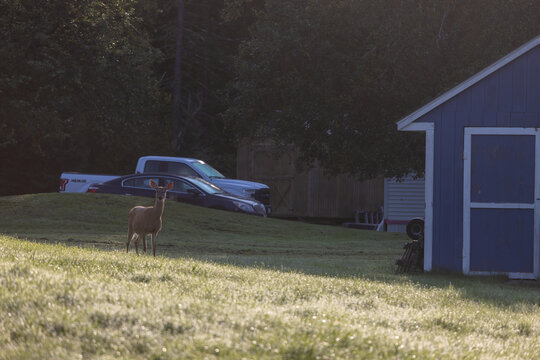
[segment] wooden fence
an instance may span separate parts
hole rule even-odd
[[[307,171],[298,171],[295,161],[296,154],[293,148],[289,147],[285,153],[277,156],[274,145],[269,143],[245,143],[239,147],[237,154],[237,178],[255,181],[267,184],[271,189],[271,202],[274,215],[286,217],[339,218],[345,219],[354,217],[356,211],[369,212],[377,211],[384,205],[384,181],[382,177],[373,180],[359,181],[353,177],[347,175],[327,176],[322,168],[316,167]]]

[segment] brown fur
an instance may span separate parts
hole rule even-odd
[[[151,180],[149,185],[156,190],[156,194],[154,206],[147,207],[139,206],[135,206],[129,211],[128,218],[128,235],[126,248],[126,252],[129,252],[130,243],[134,235],[136,235],[135,244],[136,253],[139,255],[138,249],[140,240],[143,239],[143,249],[145,253],[147,248],[146,237],[147,234],[151,234],[151,241],[153,256],[155,256],[157,236],[162,226],[162,217],[164,210],[164,205],[166,197],[166,192],[174,187],[172,182],[170,182],[167,187],[158,186],[155,182]]]

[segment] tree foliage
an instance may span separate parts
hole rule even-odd
[[[225,115],[240,136],[270,137],[278,144],[293,144],[298,148],[301,161],[308,166],[317,161],[331,173],[349,172],[364,178],[382,174],[391,175],[402,174],[412,169],[422,172],[423,166],[423,136],[397,133],[395,122],[431,98],[459,82],[538,33],[540,16],[533,1],[482,0],[473,2],[457,0],[441,2],[436,0],[303,0],[297,1],[267,0],[264,10],[259,13],[249,39],[242,44],[236,62],[238,77],[233,86],[232,104]]]
[[[182,59],[181,121],[180,126],[179,151],[175,147],[169,151],[174,155],[198,157],[204,159],[216,166],[225,173],[234,176],[236,150],[233,138],[225,126],[221,113],[226,110],[227,103],[222,94],[227,85],[234,77],[233,57],[236,53],[239,42],[247,38],[247,17],[229,17],[223,20],[223,12],[226,5],[223,0],[184,0],[184,17]],[[163,90],[172,96],[177,32],[177,12],[178,0],[160,0],[156,1],[138,0],[135,11],[144,20],[143,27],[150,34],[151,44],[162,52],[163,58],[155,67],[155,71],[162,78]]]
[[[330,173],[349,172],[361,177],[372,177],[384,173],[390,175],[423,168],[423,135],[397,133],[395,121],[539,33],[540,13],[534,0],[447,0],[184,0],[185,7],[182,50],[181,145],[179,154],[171,149],[173,79],[177,32],[177,0],[83,0],[61,1],[37,0],[0,0],[0,32],[3,41],[0,51],[0,194],[7,194],[56,190],[60,173],[67,170],[118,174],[132,171],[138,156],[150,154],[194,156],[207,160],[229,175],[234,175],[236,143],[245,136],[272,138],[279,144],[295,144],[306,167],[319,161]]]
[[[125,165],[133,166],[137,153],[156,151],[162,147],[160,140],[167,136],[167,126],[161,121],[160,110],[161,99],[152,67],[161,55],[148,42],[128,1],[100,1],[80,0],[68,1],[24,0],[20,1],[1,1],[0,6],[0,31],[5,42],[0,49],[0,103],[1,115],[0,150],[2,193],[16,193],[51,190],[57,186],[60,173],[65,170],[122,172],[127,170]]]

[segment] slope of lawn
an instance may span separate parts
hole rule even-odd
[[[510,285],[502,278],[470,278],[441,274],[395,275],[393,264],[406,240],[404,236],[297,223],[210,210],[170,202],[166,205],[163,230],[158,241],[158,257],[125,253],[126,213],[133,204],[149,204],[150,199],[103,195],[71,194],[40,194],[0,198],[0,359],[201,359],[205,358],[252,359],[535,359],[540,353],[540,288]]]
[[[247,265],[264,263],[269,266],[283,267],[321,274],[387,274],[392,272],[394,260],[402,255],[402,247],[408,240],[402,235],[353,230],[339,227],[321,226],[234,213],[193,206],[167,200],[163,218],[163,228],[159,235],[156,254],[169,257],[187,256]],[[0,198],[0,233],[47,243],[58,243],[111,250],[125,250],[127,231],[127,212],[135,205],[152,205],[154,199],[100,194],[39,194]],[[134,251],[133,241],[129,251]]]

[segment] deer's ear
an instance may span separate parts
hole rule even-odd
[[[169,182],[167,185],[167,190],[171,190],[173,188],[174,184],[173,182]]]
[[[156,188],[157,186],[158,185],[154,182],[156,181],[151,180],[150,181],[149,183],[151,188]]]

